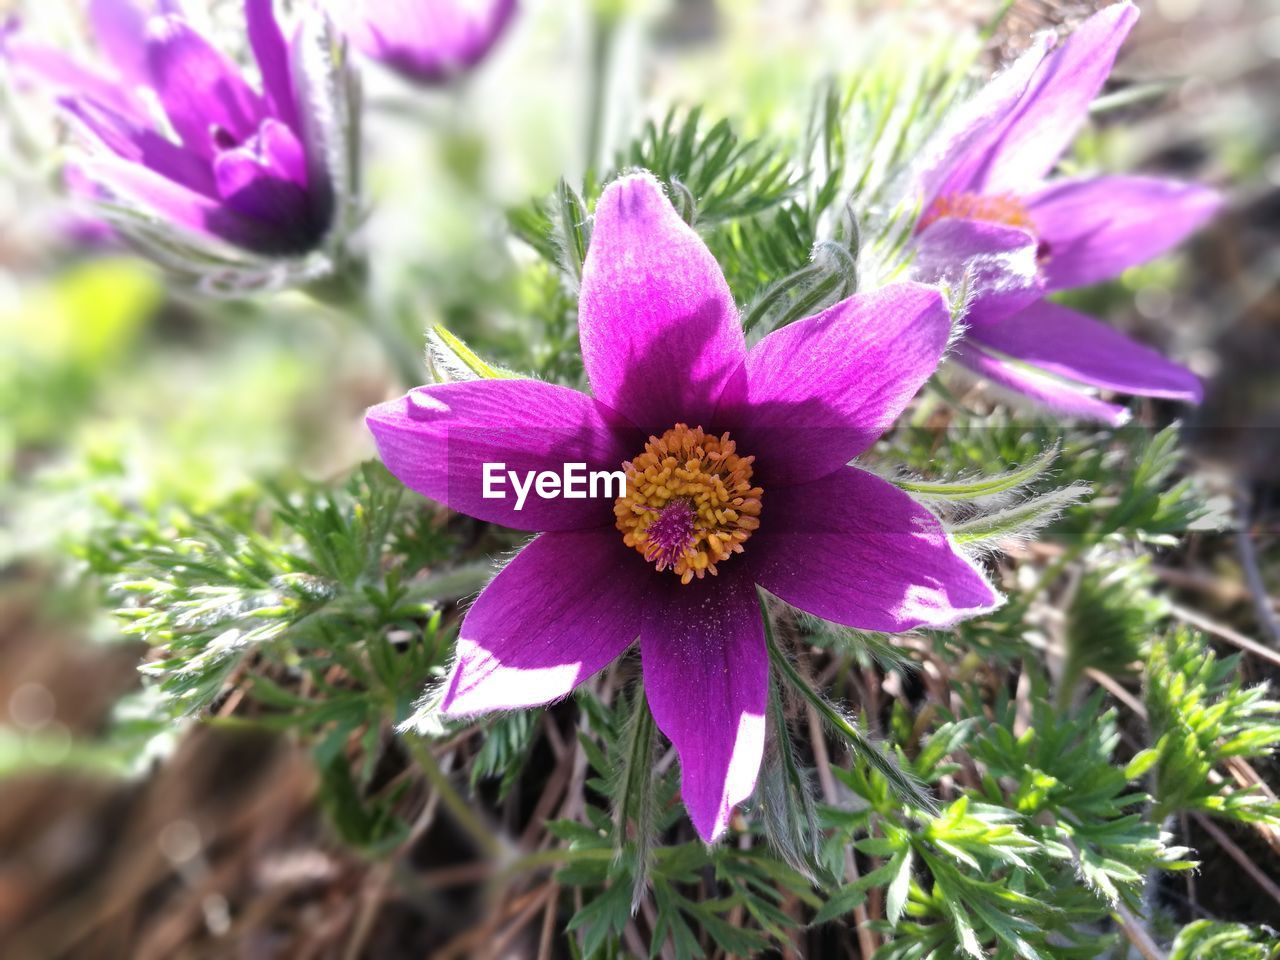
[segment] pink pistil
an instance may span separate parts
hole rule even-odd
[[[692,542],[694,527],[694,512],[685,500],[674,500],[662,508],[658,515],[646,528],[647,547],[644,553],[646,559],[655,563],[659,571],[674,565]]]

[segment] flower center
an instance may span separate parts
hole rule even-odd
[[[215,124],[210,127],[210,139],[214,146],[219,151],[226,151],[234,149],[240,145],[241,141],[233,134],[225,128],[219,125]]]
[[[1028,210],[1021,199],[1011,194],[985,195],[973,193],[957,193],[938,197],[921,219],[917,228],[919,233],[936,221],[947,218],[976,220],[1033,231],[1034,225]]]
[[[717,565],[732,554],[743,552],[743,544],[759,525],[762,489],[751,485],[753,456],[739,456],[729,434],[707,436],[701,428],[678,424],[659,437],[651,437],[642,454],[622,465],[627,479],[626,493],[615,501],[616,525],[627,545],[633,547],[660,571],[671,570],[686,584],[694,578],[717,573]]]

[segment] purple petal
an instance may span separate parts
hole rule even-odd
[[[645,690],[656,725],[672,741],[680,758],[682,798],[695,829],[710,844],[725,831],[734,806],[752,795],[763,753],[768,682],[768,662],[758,598],[745,564],[729,563],[718,576],[683,585],[668,575],[661,600],[653,600],[641,630],[641,651]]]
[[[895,486],[864,471],[849,467],[809,484],[766,491],[765,522],[745,548],[757,582],[782,600],[820,618],[860,629],[895,632],[921,627],[941,628],[993,609],[1003,602],[981,572],[955,550],[936,517]]]
[[[523,548],[484,590],[464,618],[442,709],[449,715],[466,715],[545,704],[560,698],[621,655],[639,634],[646,604],[646,585],[653,583],[638,555],[624,546],[616,530],[545,532]]]
[[[85,161],[82,166],[85,172],[106,195],[150,212],[155,218],[214,236],[250,250],[269,249],[273,239],[269,228],[230,210],[222,203],[188,188],[144,166],[113,156],[99,156]]]
[[[965,290],[968,298],[964,321],[968,326],[979,326],[1002,319],[1043,297],[1043,280],[1037,259],[1038,241],[1031,233],[1019,228],[970,219],[944,218],[929,225],[917,236],[911,276],[924,282],[944,284],[955,291]]]
[[[1064,43],[1045,58],[1012,117],[1002,130],[984,165],[974,178],[974,186],[982,193],[1024,192],[1050,171],[1085,121],[1090,105],[1112,69],[1118,51],[1138,17],[1138,8],[1126,1],[1104,8],[1080,25]]]
[[[1171,249],[1211,218],[1221,206],[1222,196],[1205,186],[1160,178],[1119,176],[1064,181],[1051,184],[1029,198],[1028,206],[1045,254],[1044,271],[1049,291],[1092,284],[1119,275],[1123,270],[1151,259]]]
[[[88,13],[97,45],[111,62],[122,79],[133,85],[149,85],[150,81],[144,37],[150,13],[139,0],[89,0]]]
[[[213,164],[218,193],[230,209],[273,226],[280,252],[304,252],[314,247],[324,232],[324,224],[316,222],[312,215],[311,199],[306,189],[306,159],[303,148],[289,127],[274,119],[267,119],[258,133],[241,147],[219,153]]]
[[[579,304],[580,339],[585,366],[595,397],[646,431],[661,433],[679,421],[695,426],[705,425],[726,382],[745,354],[745,343],[735,304],[721,270],[705,244],[679,216],[652,175],[641,173],[620,178],[607,187],[596,205],[594,229],[583,271]]]
[[[585,463],[585,470],[618,470],[622,462],[642,448],[644,438],[591,398],[568,388],[532,380],[475,381],[420,387],[405,397],[371,408],[366,419],[386,467],[411,489],[469,516],[522,530],[565,530],[613,524],[612,498],[569,499],[541,497],[532,489],[518,511],[511,481],[502,486],[503,499],[484,498],[484,463],[502,463],[522,477],[529,471],[563,472],[566,463]]]
[[[362,3],[336,5],[335,11],[352,43],[368,55],[416,80],[432,83],[446,80],[483,59],[504,32],[516,10],[516,0],[366,0]]]
[[[119,237],[114,228],[90,211],[83,210],[81,204],[76,204],[59,222],[58,231],[69,244],[82,249],[107,251],[119,248]],[[101,189],[75,161],[65,164],[62,173],[62,178],[68,192],[73,199],[94,201],[101,198]]]
[[[1085,384],[1128,394],[1168,398],[1199,404],[1203,395],[1202,383],[1194,374],[1097,320],[1048,301],[1041,301],[1007,320],[974,332],[971,339],[980,347],[989,348],[1053,374]]]
[[[1123,425],[1130,417],[1126,408],[1097,399],[1082,385],[1068,383],[1050,376],[1044,372],[1006,357],[999,357],[982,349],[975,341],[961,343],[951,354],[951,358],[970,371],[979,375],[1008,393],[1014,402],[1023,397],[1055,413],[1108,423],[1113,426]]]
[[[198,193],[211,196],[216,192],[207,161],[165,138],[150,128],[90,97],[70,97],[60,100],[61,107],[107,148],[124,159],[141,164],[169,179]]]
[[[1041,36],[1035,39],[1028,50],[1011,65],[992,79],[958,112],[954,124],[942,132],[939,145],[928,152],[916,176],[917,189],[926,210],[938,196],[970,191],[1004,125],[1015,115],[1017,107],[1051,47],[1051,37]]]
[[[35,84],[55,96],[92,97],[95,101],[120,113],[135,117],[145,116],[145,109],[133,94],[115,78],[77,62],[59,50],[20,42],[6,41],[0,51],[4,62],[11,63],[19,82]]]
[[[175,16],[152,17],[148,24],[146,42],[148,65],[153,86],[170,121],[184,144],[193,151],[211,158],[225,138],[239,144],[254,134],[265,111],[261,99],[248,85],[236,67],[185,21]]]
[[[713,423],[731,432],[743,453],[755,455],[759,482],[768,490],[779,484],[802,483],[833,472],[870,446],[893,422],[937,367],[950,335],[950,314],[938,289],[917,284],[899,284],[844,300],[818,315],[772,332],[753,348],[726,387]]]
[[[309,178],[307,157],[303,145],[291,128],[273,118],[268,118],[261,125],[256,135],[249,142],[257,151],[265,167],[270,170],[273,176],[305,188]]]
[[[249,40],[262,77],[263,92],[270,113],[279,118],[297,133],[300,127],[287,43],[273,9],[273,0],[246,0],[246,18]]]

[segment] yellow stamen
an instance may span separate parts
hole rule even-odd
[[[744,543],[759,525],[762,489],[751,485],[753,456],[741,457],[728,434],[707,436],[701,428],[678,424],[659,437],[650,437],[643,453],[622,465],[627,477],[626,493],[615,502],[616,523],[625,543],[639,551],[660,570],[671,569],[686,585],[695,577],[717,574],[717,564],[742,551]]]
[[[1029,230],[1034,230],[1034,224],[1024,202],[1019,198],[1010,194],[984,195],[973,193],[957,193],[939,197],[920,220],[917,231],[922,231],[937,220],[951,218],[977,220]]]

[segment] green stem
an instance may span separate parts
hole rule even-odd
[[[636,683],[631,717],[626,734],[626,751],[619,781],[620,789],[615,801],[614,819],[617,826],[615,837],[615,850],[619,855],[626,844],[628,821],[635,824],[635,852],[633,880],[632,908],[637,910],[648,885],[648,878],[653,858],[653,840],[656,832],[655,815],[653,748],[655,725],[642,685]]]
[[[576,849],[560,847],[552,847],[525,855],[514,861],[494,875],[494,884],[500,888],[521,874],[546,867],[558,866],[563,863],[590,861],[614,861],[616,854],[611,848],[588,848]]]
[[[937,408],[941,399],[938,393],[932,390],[927,390],[922,393],[916,408],[909,420],[911,427],[922,427],[926,425],[929,419]]]
[[[597,3],[590,27],[592,32],[588,84],[588,98],[585,164],[584,174],[597,169],[602,160],[601,155],[606,111],[611,78],[610,61],[620,15],[613,9],[598,9],[610,5]]]
[[[864,736],[850,721],[807,682],[779,647],[776,641],[770,616],[762,598],[760,602],[762,616],[764,621],[766,643],[770,659],[774,666],[787,680],[819,713],[830,726],[851,740],[861,740]]]
[[[743,325],[745,330],[749,331],[796,287],[820,275],[821,268],[811,264],[776,282],[763,293],[749,308],[744,318]]]
[[[477,593],[494,578],[494,565],[488,561],[482,561],[460,566],[425,579],[412,582],[406,587],[406,596],[417,602],[435,602],[445,600],[458,600]]]
[[[636,823],[637,833],[642,839],[650,828],[651,787],[653,770],[652,753],[654,723],[642,685],[637,685],[630,724],[627,730],[626,751],[620,779],[621,793],[617,801],[615,818],[619,828],[617,835],[619,845],[625,840],[627,821]]]
[[[368,269],[361,264],[351,263],[344,269],[310,285],[306,291],[317,302],[349,318],[374,336],[401,383],[406,388],[422,384],[426,379],[426,371],[422,361],[424,346],[415,346],[387,313],[374,307],[369,296]]]
[[[844,714],[808,683],[777,644],[768,610],[761,595],[760,607],[765,629],[766,644],[771,663],[818,713],[827,725],[845,738],[851,750],[883,777],[897,797],[933,814],[937,813],[937,804],[919,783],[887,756]]]
[[[493,832],[480,818],[457,791],[447,775],[442,769],[426,743],[412,734],[405,734],[401,739],[406,749],[437,794],[454,820],[471,838],[480,850],[491,857],[498,857],[503,851]]]
[[[1082,537],[1079,542],[1065,549],[1063,553],[1046,567],[1027,596],[1034,598],[1038,596],[1049,588],[1064,571],[1069,564],[1075,561],[1088,545]]]
[[[424,364],[415,358],[418,354],[423,353],[423,349],[415,350],[405,335],[388,321],[375,316],[369,320],[368,326],[380,343],[387,358],[405,387],[419,386],[427,380]]]

